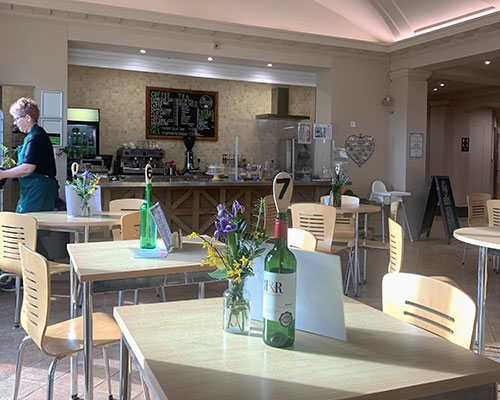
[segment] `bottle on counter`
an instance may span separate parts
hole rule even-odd
[[[94,147],[94,137],[92,134],[88,136],[87,143],[89,147]]]
[[[273,195],[277,210],[277,214],[275,222],[275,233],[274,246],[265,257],[263,311],[263,339],[266,344],[275,347],[284,347],[291,346],[294,342],[295,337],[296,283],[296,259],[293,253],[288,249],[287,242],[288,219],[287,212],[293,189],[293,182],[291,176],[284,172],[280,172],[273,181]]]
[[[140,211],[140,217],[141,222],[140,229],[140,247],[144,249],[152,249],[156,248],[157,229],[156,224],[150,212],[150,208],[152,205],[151,195],[152,187],[152,168],[148,163],[145,168],[145,178],[146,182],[145,197],[145,201],[142,205]]]
[[[84,130],[82,137],[82,146],[86,147],[87,145],[87,134]]]

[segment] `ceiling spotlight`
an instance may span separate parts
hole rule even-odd
[[[147,53],[146,52],[146,50],[144,49],[140,49],[140,53],[143,54]]]
[[[271,67],[274,65],[272,63],[268,63],[267,66],[267,67]]]
[[[439,82],[439,86],[442,87],[446,86],[445,85],[445,83],[443,82]]]
[[[435,87],[434,86],[433,91],[438,91],[438,89],[439,88]]]
[[[208,57],[207,60],[209,61],[213,61],[213,57]]]
[[[486,60],[485,59],[484,64],[488,65],[491,64],[491,60]]]

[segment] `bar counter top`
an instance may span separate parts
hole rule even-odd
[[[165,176],[157,177],[153,176],[152,187],[190,187],[194,186],[201,187],[253,187],[272,186],[272,181],[237,181],[225,179],[215,181],[210,179],[200,178],[185,178],[181,177],[175,178],[163,177]],[[100,183],[101,188],[110,188],[145,187],[144,177],[137,178],[139,179],[129,178],[123,180],[104,182]],[[331,180],[314,180],[309,182],[303,181],[298,181],[294,182],[294,186],[314,187],[321,186],[331,186]]]

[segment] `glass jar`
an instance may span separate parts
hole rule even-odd
[[[250,292],[245,289],[245,281],[238,283],[229,280],[229,287],[223,292],[223,328],[226,332],[238,334],[248,334],[250,331]]]

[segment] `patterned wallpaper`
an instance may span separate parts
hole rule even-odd
[[[277,144],[280,139],[294,136],[295,129],[290,129],[291,123],[255,120],[255,115],[271,112],[271,90],[274,86],[270,84],[255,83],[174,75],[77,66],[68,66],[68,107],[84,107],[99,108],[101,117],[100,130],[100,149],[102,154],[114,154],[121,143],[145,139],[145,86],[213,91],[219,92],[219,129],[217,142],[197,141],[193,149],[195,157],[204,157],[206,163],[221,163],[223,153],[234,154],[235,136],[239,136],[240,153],[251,163],[262,163],[267,160],[276,159]],[[290,114],[315,116],[315,88],[290,86]],[[182,140],[158,140],[160,147],[166,151],[166,161],[175,160],[178,167],[183,168],[185,147]]]

